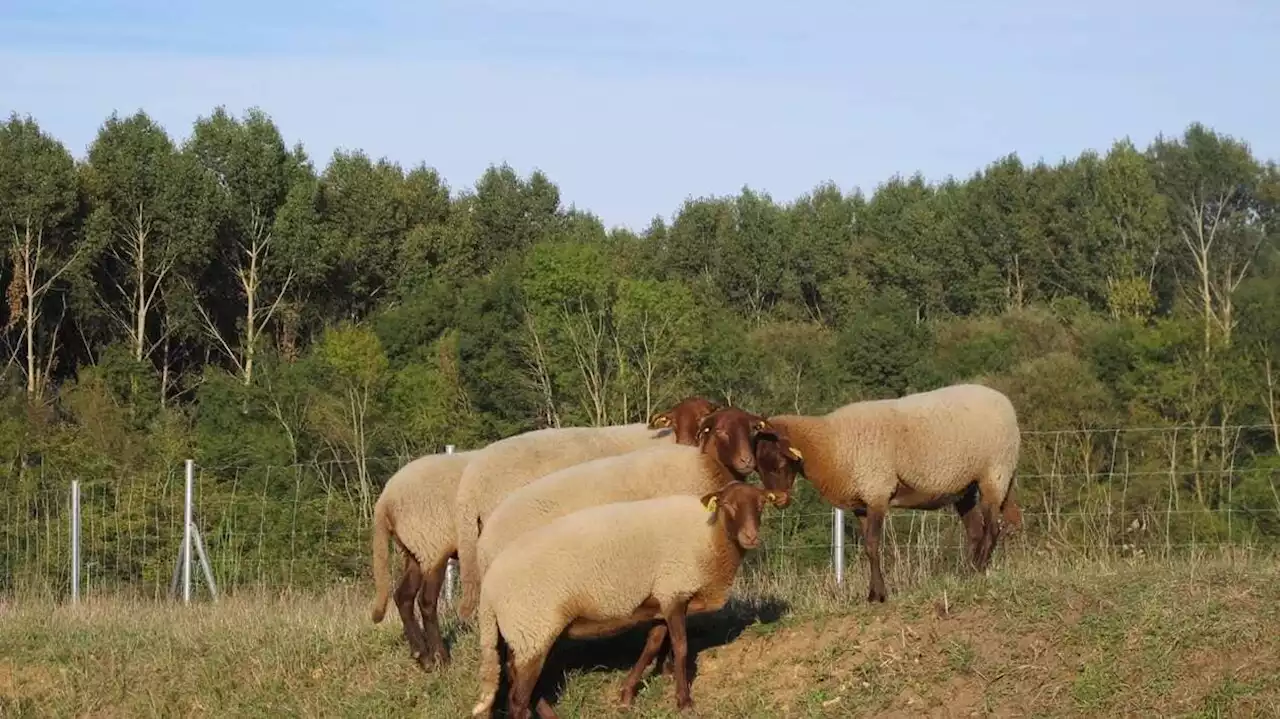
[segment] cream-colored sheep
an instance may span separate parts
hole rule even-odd
[[[499,682],[499,638],[508,644],[511,689],[509,699],[511,717],[528,717],[533,691],[548,652],[563,632],[573,638],[604,637],[643,622],[661,619],[651,630],[641,657],[624,682],[619,701],[629,705],[639,677],[654,658],[669,630],[675,662],[677,705],[682,709],[692,706],[687,675],[686,614],[714,611],[724,605],[745,551],[759,546],[760,515],[767,500],[766,490],[736,480],[705,496],[679,495],[594,506],[561,517],[526,534],[495,557],[483,581],[479,606],[481,700],[472,711],[478,717],[491,711]],[[554,716],[554,710],[541,696],[537,701],[540,717]]]
[[[596,458],[621,454],[650,446],[665,446],[684,438],[683,442],[692,443],[699,421],[718,407],[701,397],[689,397],[665,413],[651,418],[650,422],[600,427],[549,428],[527,432],[497,441],[480,450],[463,473],[456,496],[455,520],[458,542],[459,571],[462,596],[458,616],[464,621],[470,620],[477,603],[480,583],[476,563],[476,545],[482,524],[491,512],[506,495],[533,480],[557,470]]]
[[[976,568],[986,568],[1000,532],[996,514],[1002,510],[1006,521],[1016,526],[1021,516],[1012,497],[1012,485],[1020,449],[1020,434],[1015,408],[1000,391],[976,384],[960,384],[892,399],[850,403],[822,416],[781,415],[768,418],[770,423],[800,455],[799,470],[829,503],[853,511],[859,519],[871,573],[868,601],[885,601],[886,597],[879,556],[883,519],[890,506],[931,510],[952,504],[964,520]]]
[[[373,622],[380,622],[384,615],[390,588],[388,540],[393,538],[405,557],[404,572],[395,594],[405,636],[413,656],[424,668],[449,662],[449,654],[441,636],[437,613],[437,600],[444,581],[447,561],[456,554],[456,535],[453,516],[455,494],[463,471],[476,452],[471,451],[427,455],[407,463],[388,479],[374,507],[372,546],[376,596],[372,609]],[[418,625],[414,612],[415,596],[422,615],[422,626]]]
[[[679,494],[701,495],[718,489],[733,480],[744,480],[755,467],[756,433],[766,427],[762,417],[733,407],[719,410],[704,418],[700,424],[701,446],[663,445],[591,460],[547,474],[509,493],[486,518],[477,545],[478,575],[482,581],[490,561],[510,543],[529,530],[542,526],[559,517],[590,506]]]

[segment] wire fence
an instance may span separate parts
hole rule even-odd
[[[1002,537],[997,556],[1061,552],[1108,556],[1167,556],[1199,547],[1270,549],[1280,545],[1280,463],[1270,442],[1277,428],[1268,426],[1056,430],[1025,433],[1016,497],[1022,508],[1022,529]],[[29,468],[0,495],[0,596],[37,595],[61,602],[77,590],[84,596],[109,594],[158,599],[171,597],[184,537],[184,466],[180,464],[161,471],[72,476],[49,466]],[[360,477],[388,478],[408,457],[366,459],[362,468],[342,460],[277,467],[193,467],[192,520],[220,594],[249,588],[288,591],[369,582],[371,497],[376,499],[377,487],[357,485]],[[745,572],[783,572],[834,565],[834,553],[843,554],[841,567],[860,566],[862,559],[855,516],[834,512],[805,481],[798,482],[796,501],[788,510],[769,510],[762,550],[749,554]],[[954,511],[889,511],[882,548],[886,562],[935,567],[961,564],[968,555],[964,532]],[[73,563],[71,481],[79,483],[79,563]],[[195,594],[207,591],[198,569],[190,575]],[[78,583],[73,585],[73,566],[78,567]]]

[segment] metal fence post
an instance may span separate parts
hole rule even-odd
[[[192,514],[194,474],[194,459],[186,459],[185,465],[184,527],[182,551],[182,576],[183,598],[184,605],[189,603],[191,591],[191,532],[193,519]]]
[[[80,593],[80,540],[81,532],[80,489],[79,480],[72,480],[71,486],[71,599],[73,604],[78,604]]]
[[[844,521],[843,509],[836,507],[833,512],[833,550],[832,559],[834,567],[836,586],[842,586],[843,581],[844,559]]]
[[[449,559],[446,564],[444,595],[446,606],[454,606],[454,589],[458,566],[457,561],[453,559]],[[445,453],[450,455],[454,453],[455,446],[452,444],[445,445]]]

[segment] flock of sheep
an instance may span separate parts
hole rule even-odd
[[[888,507],[931,509],[953,506],[964,523],[974,566],[985,570],[1000,533],[1000,520],[1017,527],[1021,516],[1011,490],[1021,441],[1015,410],[1006,396],[982,385],[962,384],[893,399],[850,403],[822,416],[786,415],[766,417],[692,396],[643,423],[602,427],[548,428],[512,436],[473,451],[425,456],[406,465],[389,479],[375,507],[372,545],[376,593],[372,620],[382,620],[391,590],[388,540],[394,540],[406,563],[394,595],[411,653],[426,669],[449,661],[435,608],[449,558],[458,558],[462,592],[459,618],[479,623],[481,697],[472,715],[486,716],[493,708],[500,680],[499,640],[506,642],[510,717],[557,716],[547,699],[533,694],[546,657],[558,637],[605,637],[640,624],[650,624],[644,650],[620,688],[619,704],[629,706],[643,672],[670,646],[663,667],[675,675],[677,707],[692,707],[687,670],[686,615],[719,610],[724,605],[745,552],[758,547],[765,504],[786,508],[797,473],[804,475],[826,501],[857,515],[870,568],[869,601],[886,601],[879,546]],[[756,472],[761,487],[745,481]]]

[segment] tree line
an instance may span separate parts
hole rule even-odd
[[[236,117],[221,107],[197,120],[180,143],[144,112],[108,117],[81,161],[30,117],[13,114],[0,129],[0,229],[4,234],[0,459],[11,496],[72,472],[105,494],[192,457],[226,477],[274,467],[310,467],[304,479],[266,486],[266,493],[344,493],[361,516],[398,463],[453,443],[461,450],[535,427],[635,422],[693,392],[762,412],[822,412],[853,400],[895,396],[959,381],[981,381],[1010,393],[1026,430],[1186,427],[1202,439],[1170,449],[1151,440],[1126,456],[1148,468],[1168,467],[1170,450],[1189,474],[1160,480],[1124,500],[1136,507],[1177,499],[1213,509],[1235,501],[1280,506],[1268,467],[1280,467],[1277,384],[1280,379],[1280,170],[1239,140],[1197,123],[1140,149],[1127,139],[1056,163],[1003,156],[967,177],[927,183],[920,174],[894,176],[867,193],[824,183],[787,202],[746,187],[734,196],[689,197],[668,220],[657,216],[642,232],[607,228],[592,212],[565,205],[554,182],[537,170],[523,177],[507,165],[491,165],[473,185],[455,188],[425,163],[410,168],[357,151],[337,150],[321,168],[257,108]],[[1091,493],[1116,490],[1098,477],[1118,461],[1121,445],[1084,431],[1066,453]],[[1033,478],[1022,483],[1031,507],[1056,490]],[[1031,443],[1024,463],[1043,468],[1049,449]],[[1280,522],[1259,516],[1253,526],[1280,533]]]

